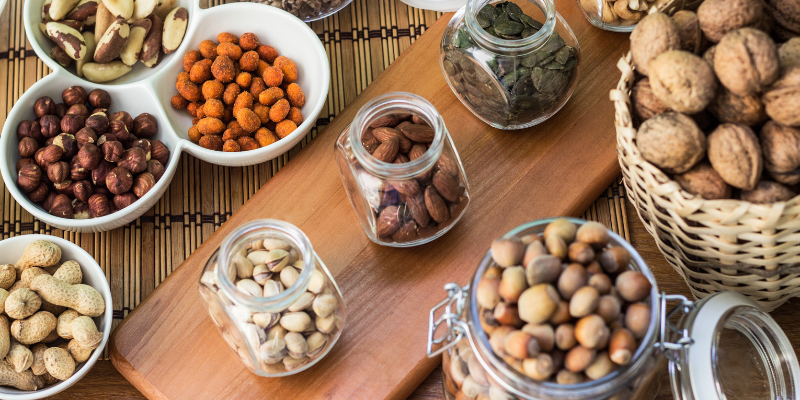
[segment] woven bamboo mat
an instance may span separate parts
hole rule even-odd
[[[115,326],[229,217],[315,136],[394,60],[442,14],[412,8],[397,0],[356,0],[334,16],[310,24],[323,42],[329,56],[332,80],[327,102],[310,134],[293,150],[278,159],[255,166],[236,168],[214,166],[184,154],[171,184],[162,199],[142,217],[125,227],[99,234],[77,234],[53,228],[35,219],[17,204],[4,186],[0,194],[2,217],[0,235],[2,239],[24,234],[43,233],[63,237],[79,245],[95,257],[106,272],[112,290]],[[39,60],[26,40],[22,20],[22,0],[10,0],[0,18],[0,80],[5,83],[4,92],[0,94],[0,124],[4,123],[6,116],[16,100],[28,88],[51,71]],[[615,183],[584,213],[584,218],[603,222],[625,237],[629,238],[623,187]],[[219,0],[200,0],[211,5],[224,4]]]

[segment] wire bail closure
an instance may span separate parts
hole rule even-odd
[[[683,295],[668,295],[663,291],[660,296],[661,317],[659,341],[654,346],[662,351],[666,358],[672,363],[679,363],[679,353],[690,346],[695,342],[690,336],[689,328],[680,328],[669,320],[680,312],[685,316],[695,309],[696,304]],[[678,305],[668,311],[667,309],[669,301],[679,301]],[[669,335],[676,335],[679,339],[675,342],[669,341]]]
[[[429,316],[429,326],[427,346],[427,354],[429,358],[437,356],[455,345],[467,335],[468,327],[461,317],[469,290],[469,285],[462,287],[454,283],[449,283],[444,286],[444,290],[448,293],[448,297],[431,309]],[[446,323],[447,327],[446,331],[439,337],[435,337],[436,332],[442,323]],[[442,314],[437,320],[435,316],[440,308],[445,308]],[[443,345],[435,350],[433,349],[435,345]]]

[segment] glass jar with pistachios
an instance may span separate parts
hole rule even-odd
[[[409,247],[429,242],[446,233],[461,218],[470,200],[469,187],[465,173],[457,152],[441,116],[430,102],[414,94],[397,92],[379,96],[363,106],[347,129],[340,135],[335,145],[336,160],[347,195],[364,230],[370,239],[379,244],[396,247]]]
[[[212,321],[230,347],[245,366],[255,374],[267,377],[278,377],[294,374],[309,368],[326,355],[339,338],[345,321],[346,311],[341,293],[327,268],[314,251],[307,237],[295,226],[279,220],[257,220],[237,228],[224,239],[219,250],[208,260],[199,281],[199,289]]]
[[[559,111],[570,97],[577,82],[580,52],[577,40],[570,28],[556,11],[552,0],[523,0],[495,2],[491,0],[470,0],[452,18],[443,35],[440,53],[440,63],[445,77],[452,90],[465,106],[486,123],[496,128],[509,130],[526,128],[541,123]]]

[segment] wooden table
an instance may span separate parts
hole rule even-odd
[[[117,399],[140,399],[145,398],[115,370],[110,361],[99,361],[89,373],[73,387],[52,398],[59,399],[83,399],[87,400],[112,398]],[[670,267],[657,248],[652,238],[647,232],[632,207],[628,203],[627,212],[630,231],[633,245],[640,253],[656,275],[660,289],[669,293],[678,293],[690,296],[688,288],[684,282]],[[788,335],[796,352],[800,349],[800,320],[796,316],[796,310],[791,302],[775,310],[772,315]],[[408,400],[438,400],[444,398],[441,385],[441,371],[438,367],[418,388]],[[667,400],[672,398],[668,383],[665,379],[661,386],[657,400]]]

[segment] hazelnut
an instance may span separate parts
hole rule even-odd
[[[151,159],[147,164],[147,172],[151,174],[157,183],[165,173],[165,169],[163,165],[157,160]]]
[[[50,163],[44,160],[43,155],[44,157],[45,148],[39,148],[36,152],[34,156],[34,161],[35,159],[36,164],[42,168],[46,168]]]
[[[118,141],[106,141],[102,145],[103,158],[109,162],[117,162],[121,159],[124,149],[122,143]]]
[[[44,115],[36,125],[40,130],[39,132],[40,140],[44,138],[51,138],[56,136],[62,132],[61,127],[61,119],[54,115]],[[32,137],[34,135],[28,135]]]
[[[78,148],[75,136],[71,134],[63,133],[53,138],[52,144],[61,148],[64,152],[61,158],[69,159],[76,155],[78,151]]]
[[[778,202],[782,202],[790,200],[797,195],[793,190],[779,183],[770,181],[760,181],[753,190],[745,190],[741,191],[740,196],[741,200],[742,200],[756,204],[770,204]]]
[[[106,183],[106,177],[113,167],[113,164],[106,161],[102,161],[95,169],[91,171],[91,179],[95,186],[100,186],[105,187]]]
[[[28,194],[28,197],[32,202],[37,203],[42,202],[48,196],[49,192],[49,188],[47,184],[42,181],[37,188],[33,191]]]
[[[566,266],[563,270],[557,281],[557,286],[562,298],[566,300],[569,300],[577,290],[586,285],[588,277],[584,267],[581,264],[573,263]]]
[[[22,158],[16,162],[16,172],[19,173],[19,172],[24,165],[26,165],[30,164],[37,165],[34,159],[30,158]]]
[[[774,42],[766,33],[754,28],[742,28],[724,36],[716,47],[714,55],[714,70],[721,84],[733,93],[740,96],[746,96],[758,93],[771,84],[779,77],[780,65],[777,48]]]
[[[58,194],[62,194],[66,195],[70,198],[74,196],[73,185],[74,187],[74,182],[70,179],[66,179],[60,182],[53,183],[53,188]]]
[[[78,153],[78,158],[79,162],[83,168],[90,170],[96,169],[103,158],[100,149],[96,145],[91,143],[87,143],[82,147]]]
[[[113,169],[106,175],[106,186],[112,194],[121,194],[130,190],[133,184],[133,176],[129,170],[121,166]]]
[[[67,196],[63,194],[58,194],[55,198],[48,212],[52,215],[62,218],[71,219],[73,218],[74,213],[71,199]]]
[[[169,161],[170,152],[166,145],[160,140],[156,139],[151,141],[151,149],[150,147],[151,155],[151,159],[157,160],[164,166],[168,165]]]
[[[75,181],[85,180],[91,178],[91,171],[83,168],[76,155],[71,162],[70,167],[70,178]]]
[[[76,104],[72,106],[67,110],[67,115],[79,115],[83,117],[84,117],[84,119],[88,118],[90,114],[89,109],[83,104]]]
[[[42,160],[46,163],[53,163],[59,161],[62,157],[65,151],[61,147],[54,145],[49,145],[43,148],[40,156]]]
[[[37,189],[41,181],[42,177],[42,169],[38,165],[32,164],[23,165],[18,174],[17,183],[21,188],[27,192],[31,192]]]
[[[519,316],[523,321],[534,324],[542,323],[548,320],[554,313],[558,307],[560,300],[557,290],[551,284],[542,283],[533,286],[525,290],[521,295],[518,302]]]
[[[39,119],[45,115],[53,114],[54,105],[54,101],[49,97],[45,96],[38,99],[35,103],[33,108],[36,115]]]
[[[127,142],[130,137],[129,130],[124,122],[120,120],[114,120],[110,122],[110,134],[115,137],[118,141],[123,142]]]
[[[136,147],[141,148],[145,153],[145,158],[148,162],[151,158],[151,142],[147,139],[138,139],[130,143],[129,147],[133,148]]]
[[[100,147],[107,142],[112,141],[120,141],[114,135],[107,133],[99,136],[96,142],[96,146]]]
[[[681,44],[679,32],[677,27],[670,17],[663,13],[657,12],[646,16],[639,21],[636,27],[630,36],[630,44],[633,62],[638,72],[646,76],[649,75],[649,62],[665,51],[676,50],[681,48]]]
[[[82,104],[86,103],[88,96],[86,91],[83,87],[75,85],[66,89],[62,93],[62,99],[64,103],[67,107],[77,104]]]
[[[88,127],[84,127],[74,135],[79,149],[85,144],[88,143],[96,144],[97,140],[97,136],[96,132],[92,129]]]
[[[800,65],[797,65],[784,72],[780,79],[773,84],[771,88],[764,93],[762,100],[764,103],[766,112],[772,119],[781,124],[791,126],[800,127],[800,113],[796,113],[800,105]]]
[[[697,15],[700,27],[707,38],[711,41],[715,43],[719,42],[726,34],[739,28],[758,26],[763,18],[763,8],[759,1],[755,0],[706,0],[701,4],[697,10]]]
[[[761,175],[763,162],[761,155],[761,148],[756,135],[749,127],[738,124],[725,123],[716,128],[708,137],[708,158],[713,168],[725,182],[732,186],[746,190],[754,189]]]
[[[65,181],[69,177],[70,169],[69,165],[65,161],[61,161],[50,164],[47,169],[47,173],[48,179],[52,182],[56,183]]]
[[[20,157],[27,158],[33,157],[39,148],[38,142],[32,138],[28,137],[24,137],[20,142],[18,146],[18,152]]]
[[[45,198],[42,202],[41,206],[45,211],[49,211],[55,199],[58,195],[58,193],[54,192],[49,192]]]
[[[156,181],[153,175],[147,172],[145,172],[136,176],[133,184],[132,191],[137,197],[141,198],[151,190],[155,186]]]
[[[650,83],[653,93],[669,107],[673,110],[689,114],[694,114],[700,112],[713,100],[716,94],[717,85],[713,70],[697,55],[681,50],[663,52],[649,63],[650,75]]]
[[[495,239],[491,245],[491,256],[496,264],[502,267],[508,267],[518,265],[522,262],[525,247],[518,237],[509,237],[509,238]]]
[[[147,169],[147,160],[144,151],[140,148],[135,147],[124,151],[120,160],[117,165],[126,169],[135,175],[143,172]]]
[[[73,219],[89,219],[90,217],[89,211],[89,207],[87,203],[80,200],[76,199],[72,201],[73,209]]]
[[[625,317],[624,321],[625,327],[633,333],[635,337],[640,338],[644,337],[649,328],[651,316],[651,310],[649,305],[640,302],[629,305],[625,313]]]
[[[133,121],[133,132],[136,136],[145,138],[154,136],[158,131],[158,124],[156,118],[152,115],[148,113],[142,113],[136,117]]]
[[[94,187],[90,181],[86,180],[74,182],[73,191],[75,198],[81,200],[79,201],[88,202],[89,198],[94,194]]]
[[[89,93],[88,97],[88,101],[91,106],[95,108],[102,108],[106,109],[110,107],[111,103],[111,98],[108,92],[102,89],[94,89]]]
[[[109,118],[110,121],[122,121],[125,125],[128,131],[131,131],[133,128],[133,119],[129,113],[125,111],[119,111],[110,115]]]
[[[74,114],[68,114],[61,119],[60,124],[61,131],[65,133],[74,134],[84,127],[85,122],[85,118],[83,116]]]
[[[637,82],[631,90],[631,99],[633,104],[634,112],[640,121],[644,121],[656,115],[671,111],[671,109],[653,93],[650,83],[649,78],[645,77]]]
[[[90,197],[88,202],[89,208],[89,213],[92,218],[96,218],[105,216],[111,214],[111,209],[108,197],[104,195],[100,194],[95,194]]]
[[[689,170],[705,155],[706,147],[706,138],[704,133],[700,130],[692,119],[680,113],[671,112],[657,115],[642,124],[637,133],[637,145],[644,159],[671,173],[682,173]]]
[[[106,197],[113,197],[113,194],[103,185],[104,186],[99,186],[95,185],[94,188],[94,193],[102,195]]]
[[[738,123],[751,126],[756,125],[767,119],[763,104],[759,95],[755,94],[744,96],[740,96],[731,92],[723,86],[720,86],[716,96],[713,101],[709,104],[708,110],[722,123]]]
[[[126,192],[126,193],[115,195],[113,199],[113,203],[118,210],[121,210],[129,206],[138,200],[137,196],[130,192]]]
[[[645,275],[637,271],[628,270],[621,273],[616,279],[615,287],[620,297],[629,302],[635,302],[643,300],[649,296],[651,291],[652,285]]]
[[[16,134],[17,134],[17,138],[20,140],[26,137],[29,137],[29,132],[31,124],[35,121],[23,120],[18,124]]]
[[[674,176],[675,181],[686,191],[692,194],[697,195],[706,200],[714,200],[731,198],[731,188],[708,163],[702,162],[685,173]]]
[[[85,122],[85,126],[92,129],[97,133],[103,134],[108,131],[111,125],[109,120],[104,114],[98,113],[99,114],[94,114],[88,117]]]

